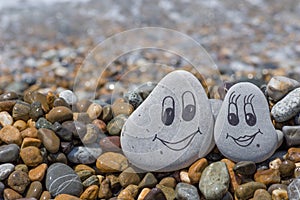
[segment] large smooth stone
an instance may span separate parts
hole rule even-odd
[[[61,163],[55,163],[50,166],[47,171],[46,180],[46,188],[51,194],[54,197],[60,194],[67,194],[71,195],[78,196],[82,193],[83,189],[83,186],[81,181],[79,177],[74,171],[73,169],[66,165]]]
[[[261,162],[269,158],[276,150],[278,143],[278,138],[277,133],[271,121],[269,114],[269,109],[267,101],[264,95],[258,87],[251,83],[244,82],[236,84],[230,88],[226,95],[222,106],[216,121],[214,132],[215,140],[217,146],[221,153],[228,158],[236,162],[243,161]]]
[[[200,190],[207,200],[213,200],[220,199],[225,195],[229,188],[230,178],[226,165],[224,162],[219,161],[211,164],[207,167],[204,170],[201,176],[201,178],[199,184],[199,188]]]
[[[190,73],[186,71],[179,70],[170,73],[162,79],[147,98],[130,116],[123,127],[121,134],[121,144],[123,152],[132,164],[144,170],[151,171],[171,171],[183,168],[190,165],[199,158],[206,156],[214,145],[213,136],[213,129],[214,121],[209,101],[203,88],[198,79]]]
[[[20,148],[15,144],[10,144],[8,145],[4,145],[0,146],[0,161],[1,163],[8,162],[13,162],[17,160],[19,156]]]

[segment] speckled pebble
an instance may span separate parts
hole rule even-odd
[[[22,196],[20,194],[13,190],[9,188],[7,188],[4,190],[4,194],[3,195],[5,200],[14,200],[22,198]]]
[[[33,102],[30,107],[29,115],[31,119],[34,119],[32,120],[36,121],[45,114],[44,113],[44,112],[42,108],[42,104],[39,102]]]
[[[143,101],[143,99],[138,92],[134,91],[130,91],[132,92],[128,92],[125,94],[124,95],[125,100],[130,104],[136,109]]]
[[[25,172],[17,170],[13,172],[9,175],[7,183],[11,188],[20,193],[23,193],[28,185],[30,184],[30,180],[28,176]]]
[[[51,129],[52,127],[52,123],[47,120],[46,118],[42,117],[41,118],[40,117],[36,123],[36,127],[37,129],[44,128]]]
[[[272,196],[272,200],[293,200],[293,198],[288,196],[288,194],[287,190],[281,189],[275,189],[274,191],[273,189]],[[299,198],[299,192],[297,198],[298,200]]]
[[[176,192],[176,199],[179,200],[200,200],[200,198],[196,187],[192,185],[185,183],[178,183],[176,187],[175,194]]]
[[[131,104],[124,102],[117,102],[119,101],[115,102],[112,106],[112,112],[114,117],[115,115],[115,117],[121,114],[129,116],[134,110],[134,108]]]
[[[12,162],[16,160],[19,156],[19,152],[20,150],[19,146],[18,146],[15,144],[10,144],[8,145],[1,145],[0,148],[0,162],[3,163]]]
[[[0,167],[0,181],[2,181],[6,179],[13,171],[15,167],[13,164],[9,163],[4,163],[6,164],[1,164]]]
[[[15,121],[17,120],[21,120],[26,121],[29,119],[30,106],[31,105],[27,103],[22,101],[17,101],[13,108],[12,115],[12,116]]]
[[[98,118],[102,112],[102,106],[96,103],[92,103],[88,108],[86,112],[87,112],[90,118],[91,119],[93,120]]]

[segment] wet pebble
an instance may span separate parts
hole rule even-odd
[[[50,200],[51,198],[51,194],[47,191],[43,191],[43,192],[40,197],[40,200]]]
[[[293,198],[291,197],[289,197],[287,190],[281,189],[275,189],[274,191],[273,189],[272,196],[272,200],[293,200]],[[297,198],[299,198],[299,193],[298,196]]]
[[[87,179],[82,182],[83,187],[86,188],[92,185],[99,185],[99,180],[97,176],[95,175],[93,175],[87,178]]]
[[[109,122],[113,117],[113,114],[111,105],[107,105],[103,107],[102,113],[100,118],[105,122]]]
[[[29,197],[39,199],[43,191],[43,187],[41,182],[37,181],[35,181],[31,183],[28,189],[26,194],[26,198],[31,198]]]
[[[185,183],[178,183],[176,187],[175,194],[176,192],[176,199],[181,200],[200,200],[200,198],[196,187],[192,185]]]
[[[22,142],[22,138],[21,134],[19,130],[13,126],[9,125],[8,125],[4,127],[0,130],[0,137],[1,141],[5,142],[7,144],[18,144],[16,145],[20,146]]]
[[[23,161],[27,166],[31,166],[34,167],[42,163],[43,162],[43,158],[41,154],[41,152],[38,148],[33,146],[28,146],[30,147],[26,147],[22,149],[21,148],[20,155]]]
[[[290,160],[296,163],[299,162],[300,162],[300,148],[295,148],[293,147],[288,149],[288,153],[286,155],[286,159]]]
[[[271,161],[269,164],[269,168],[272,169],[279,169],[280,165],[281,165],[282,161],[280,158],[276,158],[276,159]]]
[[[70,152],[67,157],[72,163],[83,164],[90,164],[94,163],[99,156],[102,152],[102,149],[99,147],[92,148],[83,146],[78,146],[80,147],[74,147]]]
[[[17,160],[19,156],[19,153],[20,149],[18,145],[14,144],[11,144],[7,145],[1,145],[0,148],[0,162],[2,163],[13,162]]]
[[[111,152],[107,152],[98,157],[96,164],[96,166],[99,170],[99,171],[104,173],[115,172],[124,171],[128,166],[128,162],[127,158],[123,155],[119,153]]]
[[[122,115],[119,115],[113,118],[107,125],[107,130],[110,135],[115,136],[119,136],[123,127],[123,126],[128,118],[126,115],[120,114]]]
[[[221,161],[225,163],[227,167],[230,178],[230,188],[231,192],[234,192],[238,186],[239,185],[240,185],[242,181],[240,176],[239,176],[235,173],[233,169],[235,165],[236,164],[232,161],[228,159],[222,159]]]
[[[30,180],[33,181],[39,181],[41,182],[43,180],[46,173],[46,171],[48,167],[46,163],[43,163],[38,166],[30,170],[28,174]]]
[[[24,138],[21,146],[21,149],[29,146],[34,146],[39,148],[40,147],[42,143],[41,140],[35,138],[31,138],[27,137],[28,138]]]
[[[239,199],[248,199],[252,198],[256,190],[261,189],[266,189],[266,185],[262,184],[264,183],[254,182],[249,182],[238,186],[235,192],[235,196]]]
[[[17,101],[13,108],[12,115],[12,116],[15,121],[20,120],[27,121],[29,118],[30,106],[31,105],[27,103],[22,101]]]
[[[13,123],[13,119],[11,115],[6,111],[2,111],[1,113],[0,111],[0,125],[4,126],[8,125],[12,125]]]
[[[50,111],[47,115],[46,113],[46,118],[49,122],[53,123],[56,122],[63,122],[68,120],[72,120],[73,119],[73,115],[72,111],[68,108],[67,107],[59,106],[60,107],[56,107],[51,110]]]
[[[51,129],[52,127],[52,123],[48,121],[48,120],[43,117],[41,117],[41,119],[40,117],[36,123],[36,127],[37,129],[44,128]]]
[[[96,103],[92,103],[88,108],[86,112],[87,112],[87,113],[90,118],[91,119],[93,120],[98,118],[102,112],[102,106]]]
[[[6,179],[13,171],[15,167],[14,165],[9,163],[4,163],[6,164],[1,164],[0,167],[0,181],[2,181]]]
[[[256,169],[256,164],[254,162],[250,161],[241,161],[237,163],[236,163],[233,169],[237,174],[246,175],[251,175],[255,173]]]
[[[14,100],[18,99],[18,94],[14,92],[6,92],[0,95],[0,101],[3,101]]]
[[[195,162],[189,167],[188,174],[189,178],[191,182],[191,184],[195,184],[199,182],[200,180],[201,175],[204,169],[207,167],[208,163],[207,159],[206,158],[202,158],[200,159]]]
[[[173,177],[166,177],[162,179],[159,183],[161,185],[163,185],[167,187],[175,188],[176,186],[176,179]]]
[[[11,173],[8,178],[7,184],[14,190],[20,193],[21,194],[25,191],[26,187],[30,184],[30,180],[27,174],[28,173],[23,172],[23,171],[18,170]]]
[[[51,130],[44,128],[40,128],[38,131],[38,137],[42,142],[44,146],[50,153],[54,153],[58,152],[60,145],[60,140],[58,136]]]

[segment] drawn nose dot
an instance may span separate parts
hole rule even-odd
[[[255,145],[259,148],[260,146],[260,144]]]

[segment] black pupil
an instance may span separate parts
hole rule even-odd
[[[228,116],[228,121],[232,126],[236,126],[239,122],[239,120],[236,114],[232,113],[229,113]]]
[[[183,111],[183,115],[182,116],[185,121],[189,121],[193,119],[195,115],[195,106],[190,104],[186,106]]]
[[[256,117],[251,113],[247,113],[246,116],[246,121],[249,126],[254,126],[256,123]]]
[[[165,125],[167,126],[171,125],[174,119],[174,113],[172,108],[166,108],[165,112],[164,112],[162,120]]]

